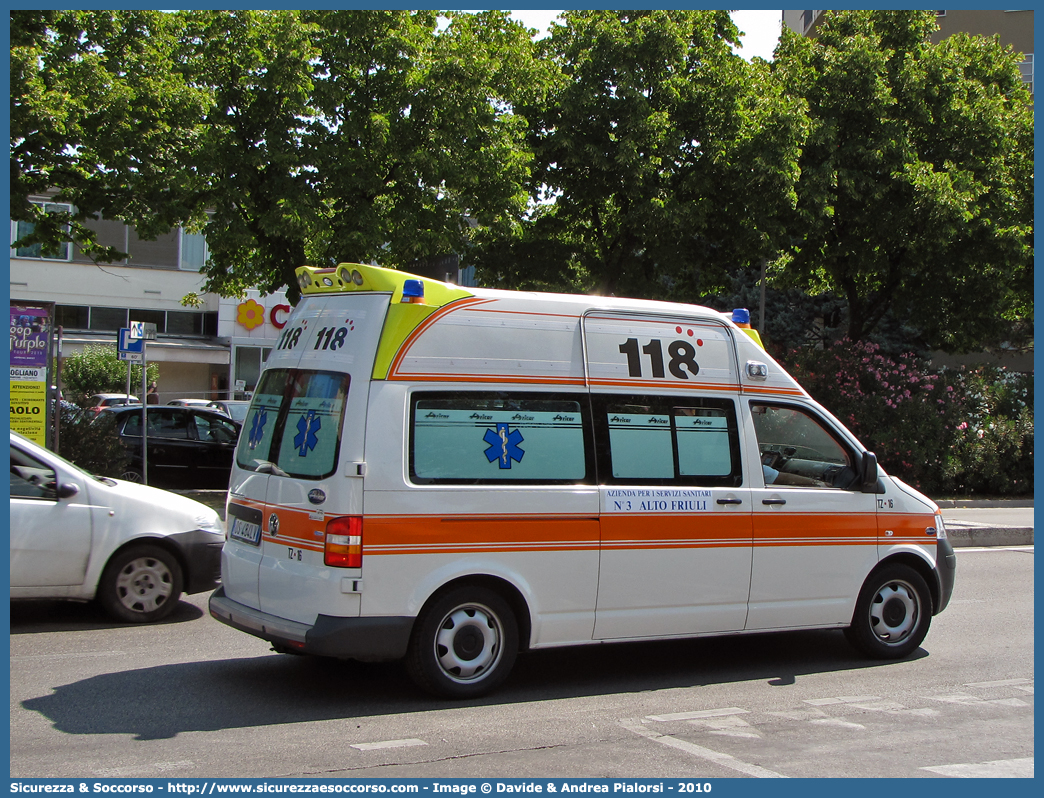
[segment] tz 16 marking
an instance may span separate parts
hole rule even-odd
[[[639,341],[635,338],[629,338],[619,346],[619,351],[627,357],[629,377],[636,378],[643,378],[642,353],[649,358],[652,377],[657,379],[666,378],[662,342],[658,339],[652,339],[639,349]],[[666,367],[675,378],[688,380],[690,374],[695,377],[699,371],[699,366],[695,360],[696,348],[685,340],[677,340],[670,343],[667,348],[670,359]]]
[[[303,557],[302,550],[288,547],[288,559],[292,560],[301,561]]]

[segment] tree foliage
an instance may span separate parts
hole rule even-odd
[[[731,50],[739,34],[725,11],[570,11],[542,44],[545,58],[559,69],[544,105],[522,111],[529,118],[536,161],[531,191],[540,200],[516,239],[498,238],[474,255],[486,276],[508,286],[564,289],[688,299],[727,283],[729,272],[772,252],[784,208],[792,203],[798,150],[805,129],[800,104],[782,95],[772,82],[765,61],[749,64]]]
[[[508,287],[601,292],[692,301],[731,290],[771,257],[773,283],[815,328],[779,330],[789,341],[829,337],[835,323],[853,340],[897,332],[919,346],[962,350],[1032,326],[1032,109],[1013,54],[994,39],[956,34],[933,46],[931,11],[828,12],[815,40],[785,32],[774,62],[747,62],[731,51],[739,35],[725,11],[571,11],[539,42],[502,12],[332,10],[54,11],[11,12],[11,218],[36,225],[19,245],[73,240],[99,260],[121,257],[115,249],[99,246],[84,222],[100,217],[132,223],[146,239],[178,225],[205,232],[209,251],[204,290],[234,296],[251,287],[297,295],[294,268],[357,259],[398,267],[453,251],[478,268],[484,282]],[[51,191],[74,208],[71,214],[46,214],[28,199]]]
[[[773,270],[779,282],[815,293],[831,291],[845,299],[849,339],[858,340],[873,332],[889,313],[920,330],[923,343],[959,351],[1006,332],[1006,321],[1031,317],[1032,265],[1032,110],[1017,67],[1018,55],[991,38],[956,34],[933,46],[929,40],[936,26],[932,12],[898,11],[828,12],[817,39],[805,39],[785,31],[773,69],[788,93],[806,99],[811,128],[801,159],[797,214],[787,225],[793,244]]]
[[[204,12],[187,15],[200,50],[195,60],[205,68],[199,79],[217,88],[217,101],[206,125],[208,140],[196,168],[212,180],[204,201],[211,214],[206,230],[211,253],[207,289],[231,294],[256,285],[266,292],[288,285],[295,296],[294,269],[304,263],[328,265],[341,261],[379,259],[383,265],[400,266],[420,257],[464,250],[476,224],[493,232],[509,229],[524,209],[530,157],[524,143],[525,124],[512,111],[516,102],[539,94],[543,72],[526,29],[501,12],[447,13],[448,24],[440,28],[438,13],[430,11]]]
[[[66,398],[83,408],[91,396],[97,393],[122,393],[126,392],[128,363],[119,360],[116,347],[109,345],[88,345],[84,347],[82,352],[65,359],[62,365],[62,389]],[[131,394],[139,394],[142,384],[142,365],[130,364]],[[159,379],[159,366],[149,362],[146,366],[148,384]]]
[[[85,221],[101,217],[134,221],[142,238],[157,235],[184,221],[190,211],[185,201],[199,185],[199,177],[182,168],[197,145],[202,114],[210,101],[210,88],[189,83],[184,73],[178,18],[156,11],[15,11],[10,12],[11,54],[11,219],[34,224],[34,230],[17,245],[40,244],[53,251],[62,241],[75,240],[84,251],[98,259],[110,261],[125,256],[115,248],[99,245]],[[54,202],[72,204],[73,212],[47,213],[28,199],[56,188]]]

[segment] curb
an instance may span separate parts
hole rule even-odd
[[[947,509],[976,508],[1034,508],[1034,499],[1028,499],[937,499],[933,500],[942,508]]]
[[[982,526],[948,520],[945,522],[947,537],[954,548],[975,547],[1034,546],[1033,527],[1012,527]]]

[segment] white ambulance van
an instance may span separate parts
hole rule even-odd
[[[876,458],[727,316],[703,307],[662,302],[463,288],[372,266],[345,263],[333,269],[298,269],[303,295],[266,363],[247,416],[231,477],[221,585],[209,602],[214,618],[272,643],[275,650],[371,661],[404,658],[411,677],[430,693],[459,698],[478,696],[502,683],[521,650],[573,645],[818,628],[843,628],[852,644],[872,658],[899,658],[914,652],[953,591],[955,560],[936,504],[879,468]]]

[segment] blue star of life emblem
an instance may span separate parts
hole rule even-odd
[[[307,455],[308,451],[314,449],[318,442],[316,433],[321,427],[321,418],[317,416],[314,410],[309,410],[307,415],[300,417],[297,424],[298,433],[294,439],[294,446],[298,451],[299,456],[303,457]]]
[[[248,445],[251,450],[255,448],[261,441],[264,431],[264,427],[267,421],[267,410],[261,409],[254,412],[248,439]]]
[[[483,439],[490,447],[486,449],[485,454],[489,462],[499,461],[499,469],[511,469],[511,460],[521,462],[525,452],[517,446],[525,439],[517,429],[511,431],[508,423],[496,423],[496,430],[487,429]]]

